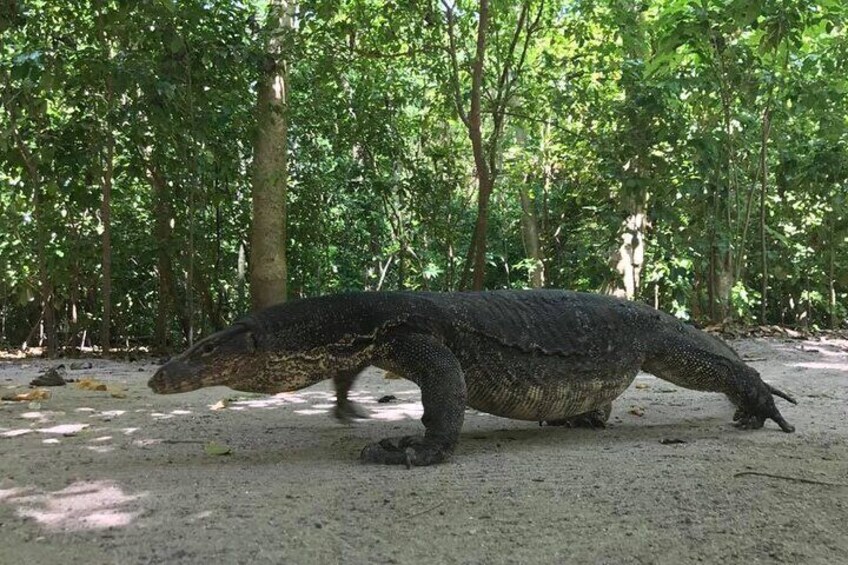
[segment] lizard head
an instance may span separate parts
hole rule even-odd
[[[204,387],[224,385],[244,379],[256,373],[262,360],[262,356],[256,354],[258,344],[251,326],[246,323],[237,323],[199,341],[180,355],[170,360],[156,371],[148,384],[153,391],[160,394],[168,394],[193,391]]]
[[[335,372],[350,368],[349,364],[356,363],[354,356],[370,344],[370,337],[348,332],[351,324],[341,321],[347,311],[329,298],[293,301],[271,307],[244,318],[228,328],[208,336],[162,366],[149,381],[150,388],[161,394],[188,392],[205,387],[226,386],[239,391],[273,394],[301,389],[333,376]]]

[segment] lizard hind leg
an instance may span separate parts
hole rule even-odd
[[[360,371],[356,370],[354,371],[344,372],[334,376],[333,380],[336,393],[336,404],[333,415],[340,422],[346,424],[351,424],[354,420],[361,419],[367,419],[370,417],[367,411],[357,404],[348,399],[348,394]]]
[[[601,429],[605,428],[612,409],[612,403],[608,403],[600,407],[590,411],[565,418],[552,420],[546,420],[539,423],[550,426],[563,426],[571,428],[578,428]]]

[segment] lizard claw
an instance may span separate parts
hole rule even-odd
[[[733,417],[736,427],[743,429],[761,429],[768,418],[776,422],[783,432],[790,433],[795,432],[795,427],[787,422],[780,413],[775,404],[773,396],[777,396],[797,405],[797,402],[793,397],[766,383],[761,382],[762,387],[758,387],[746,398],[742,401]]]
[[[340,422],[344,424],[352,424],[354,420],[365,419],[371,418],[370,417],[369,413],[355,403],[350,401],[343,402],[337,402],[334,412],[334,417]]]
[[[442,445],[432,440],[419,436],[405,436],[397,438],[387,438],[375,443],[367,445],[360,453],[360,460],[367,463],[374,463],[392,465],[404,465],[409,469],[413,466],[425,466],[445,461],[449,455],[449,451]]]

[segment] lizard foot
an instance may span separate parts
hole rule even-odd
[[[767,419],[771,419],[777,423],[783,432],[790,433],[796,429],[784,419],[775,405],[773,396],[777,396],[797,405],[796,400],[791,396],[763,382],[761,387],[757,387],[746,396],[738,406],[733,418],[736,427],[743,429],[761,429]]]
[[[371,418],[370,417],[369,413],[354,402],[348,401],[341,403],[338,402],[334,410],[334,417],[340,422],[346,424],[351,424],[354,420]]]
[[[611,410],[611,405],[600,408],[584,413],[562,419],[544,421],[544,424],[550,426],[565,426],[571,428],[580,428],[601,429],[606,428],[606,424]]]
[[[407,469],[413,466],[425,466],[443,462],[449,457],[450,451],[442,444],[421,436],[404,436],[395,438],[387,438],[375,443],[367,445],[360,454],[360,460],[367,463],[394,464],[406,465]]]

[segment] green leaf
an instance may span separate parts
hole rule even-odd
[[[228,445],[215,442],[211,442],[204,445],[204,450],[208,455],[215,456],[222,456],[231,454],[231,449]]]

